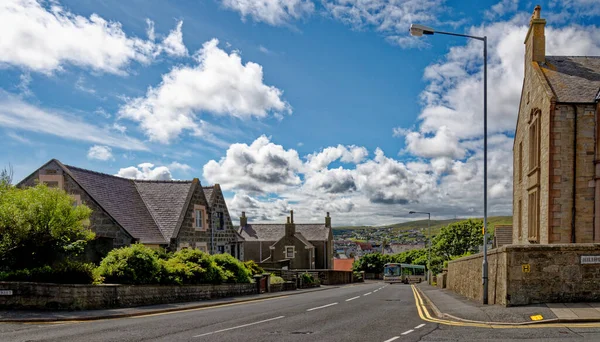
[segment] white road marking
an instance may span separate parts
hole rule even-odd
[[[286,316],[279,316],[277,317],[276,317],[260,321],[246,324],[234,327],[224,329],[198,335],[194,336],[195,337],[200,337],[209,335],[213,334],[227,331],[241,328],[254,325],[284,318]]]
[[[363,295],[366,296],[372,294],[372,292],[369,292],[367,293]]]
[[[414,330],[411,329],[411,330],[406,331],[400,334],[402,335],[406,335],[414,331]]]
[[[415,327],[415,329],[418,329],[426,325],[427,324],[420,324],[420,325]]]
[[[375,293],[379,290],[377,289],[372,292]]]
[[[401,336],[397,336],[393,337],[383,342],[390,342],[395,340],[399,338]]]
[[[325,305],[309,309],[305,310],[307,311],[311,311],[324,308],[331,306],[336,305],[339,303],[337,302],[333,303],[332,303]]]
[[[346,300],[346,302],[351,301],[355,299],[357,299],[361,297],[359,296],[355,296],[357,297],[353,297]]]

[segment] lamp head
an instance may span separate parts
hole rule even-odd
[[[409,32],[413,36],[419,37],[425,34],[426,35],[431,35],[435,33],[434,29],[423,25],[415,24],[411,24]]]

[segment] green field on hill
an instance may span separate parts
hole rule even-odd
[[[415,229],[427,229],[428,219],[420,220],[381,226],[353,226],[333,227],[334,231],[364,229],[371,229],[392,228],[395,233],[398,233]],[[496,225],[512,225],[512,216],[492,216],[488,218],[489,227],[493,230]],[[431,220],[431,225],[432,233],[435,234],[443,227],[452,223],[468,219],[469,218],[462,218],[458,219],[436,220]]]

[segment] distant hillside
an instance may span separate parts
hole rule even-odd
[[[397,233],[414,229],[427,229],[428,219],[419,220],[382,226],[355,226],[333,227],[334,231],[364,229],[370,229],[391,228]],[[458,219],[438,220],[431,220],[431,225],[432,233],[435,234],[443,227],[452,223],[468,219],[469,218],[462,218]],[[497,225],[512,224],[512,216],[492,216],[488,218],[489,227],[493,229]]]

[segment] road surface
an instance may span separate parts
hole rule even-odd
[[[0,324],[0,341],[55,341],[59,342],[76,341],[92,342],[99,341],[239,341],[376,341],[380,342],[405,341],[600,341],[600,328],[556,328],[496,329],[443,325],[422,320],[418,313],[412,289],[409,285],[388,285],[377,281],[364,284],[352,285],[321,291],[271,299],[209,308],[128,318],[86,322],[72,322],[60,324]]]

